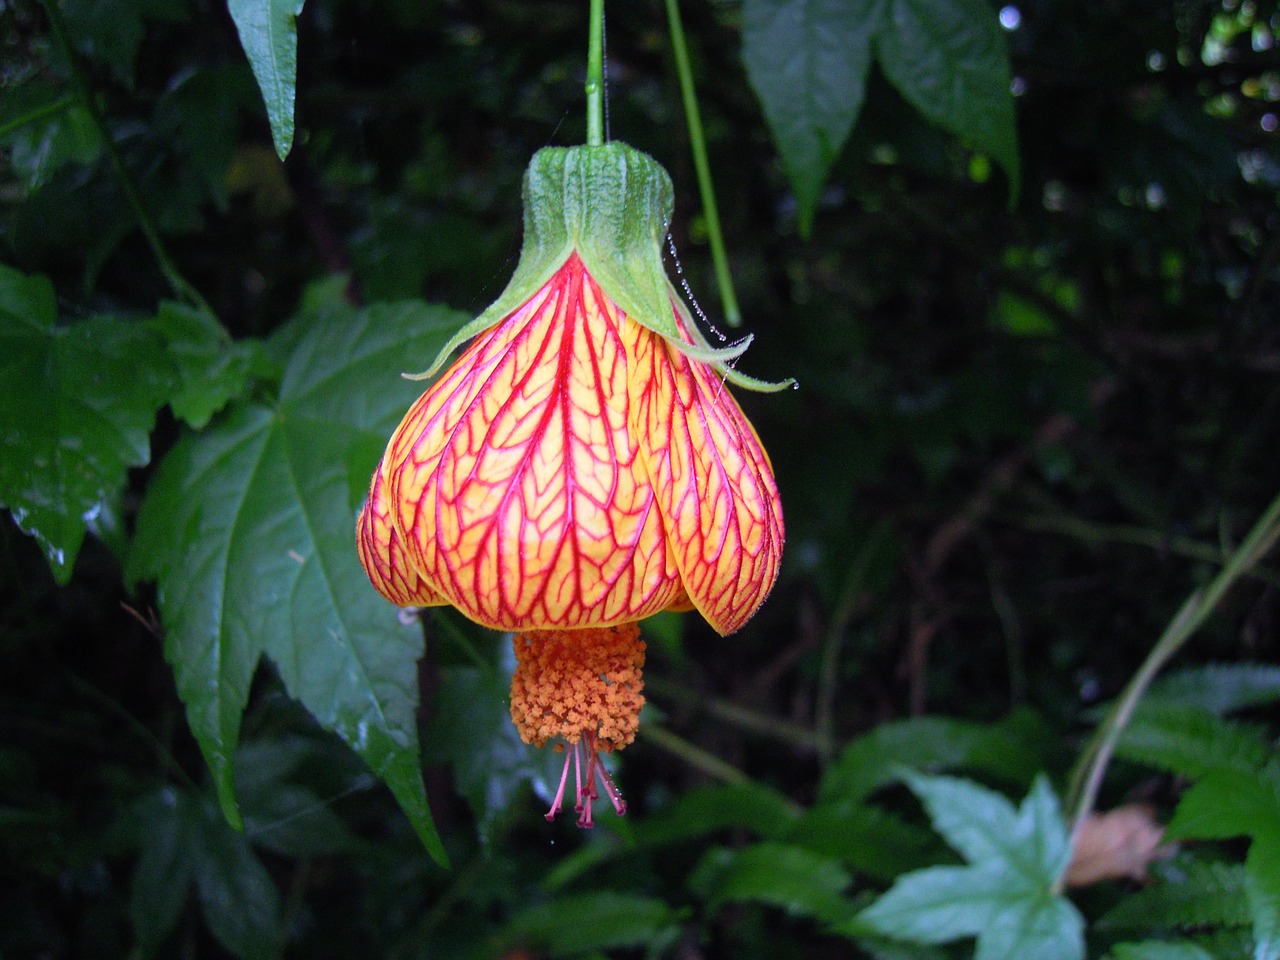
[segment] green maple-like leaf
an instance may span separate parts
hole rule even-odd
[[[175,415],[197,429],[204,427],[215,413],[244,391],[254,367],[262,365],[259,342],[251,340],[232,341],[213,317],[202,311],[170,302],[162,304],[151,325],[166,340],[166,352],[177,368],[178,383],[169,402]]]
[[[263,652],[274,662],[286,686],[324,725],[344,738],[392,790],[435,858],[445,859],[426,804],[418,763],[416,663],[423,649],[420,628],[400,623],[396,611],[371,588],[355,554],[354,522],[374,464],[393,427],[420,388],[397,375],[432,355],[466,318],[448,310],[412,303],[359,311],[334,309],[303,317],[283,329],[267,346],[283,367],[283,380],[274,403],[239,402],[206,432],[185,436],[164,460],[143,503],[130,573],[135,579],[156,579],[168,660],[228,818],[238,824],[232,764],[252,674]]]
[[[906,781],[923,803],[935,828],[968,862],[967,866],[926,868],[901,876],[889,891],[838,931],[855,936],[871,933],[928,944],[945,943],[962,937],[977,936],[975,960],[1014,960],[1030,956],[1045,960],[1080,960],[1084,957],[1083,919],[1071,903],[1053,891],[1070,858],[1069,836],[1056,798],[1044,777],[1038,778],[1028,796],[1017,810],[1001,795],[966,780],[909,774]]]
[[[28,276],[0,264],[0,381],[7,385],[0,397],[0,504],[8,507],[21,527],[40,542],[58,583],[68,581],[88,525],[113,508],[124,486],[128,468],[146,464],[150,458],[150,435],[158,408],[166,401],[173,374],[158,336],[140,323],[113,317],[97,317],[71,326],[57,327],[54,287],[43,276]]]

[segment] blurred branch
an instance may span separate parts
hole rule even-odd
[[[1274,230],[1271,234],[1266,245],[1256,259],[1247,287],[1239,305],[1240,318],[1247,318],[1263,300],[1262,293],[1271,279],[1270,275],[1280,257],[1280,230]],[[1277,360],[1273,354],[1272,361]],[[1275,370],[1275,366],[1267,369]]]
[[[1057,533],[1090,543],[1116,543],[1147,547],[1153,550],[1217,564],[1223,563],[1226,559],[1221,548],[1191,538],[1133,525],[1099,523],[1068,515],[1036,514],[1017,518],[1013,520],[1025,529]],[[1244,575],[1280,588],[1280,574],[1267,568],[1257,568],[1245,571]]]
[[[975,492],[955,515],[934,530],[912,570],[912,579],[917,594],[909,609],[909,636],[901,670],[907,677],[909,685],[909,707],[912,716],[922,715],[925,710],[925,677],[928,648],[934,636],[950,618],[936,584],[943,567],[961,544],[968,540],[993,511],[1000,497],[1010,490],[1037,450],[1060,442],[1077,429],[1078,423],[1066,413],[1057,413],[1045,420],[1029,444],[1005,456],[989,469]],[[1118,390],[1118,382],[1111,378],[1104,378],[1094,383],[1090,392],[1091,407],[1100,407]]]
[[[854,557],[824,636],[817,688],[814,723],[817,752],[824,765],[830,760],[835,747],[834,724],[834,702],[839,679],[838,673],[840,648],[849,625],[864,603],[866,575],[873,558],[891,529],[888,519],[883,516],[871,530]]]
[[[1028,694],[1028,685],[1024,659],[1022,653],[1025,636],[1017,610],[1005,587],[998,559],[998,554],[989,537],[984,533],[979,535],[978,541],[982,551],[991,606],[1001,627],[1006,652],[1011,708],[1016,707],[1026,702]]]
[[[1165,360],[1188,362],[1202,362],[1208,354],[1221,364],[1266,373],[1280,372],[1280,353],[1236,349],[1224,350],[1221,331],[1216,330],[1184,335],[1166,335],[1138,329],[1120,328],[1107,330],[1102,341],[1108,349],[1121,353],[1140,353]],[[1243,318],[1254,308],[1250,298],[1256,300],[1261,288],[1259,284],[1259,289],[1242,300],[1239,314]],[[1263,274],[1267,268],[1259,268],[1254,278]]]
[[[647,676],[645,682],[647,688],[661,696],[698,708],[707,714],[744,730],[761,735],[808,752],[816,752],[819,748],[819,737],[805,727],[786,720],[752,711],[727,701],[711,697],[661,677]]]
[[[344,293],[347,303],[353,307],[363,306],[363,296],[344,241],[329,214],[320,185],[306,158],[305,144],[295,143],[289,160],[285,165],[290,184],[298,200],[301,215],[319,259],[325,270],[331,274],[345,274],[348,278]]]

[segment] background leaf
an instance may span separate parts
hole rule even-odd
[[[283,160],[292,148],[295,120],[295,93],[297,66],[297,37],[296,22],[306,0],[228,0],[228,6],[264,100],[277,154]]]
[[[982,0],[887,0],[889,6],[878,39],[879,61],[887,77],[911,104],[932,122],[953,133],[974,148],[989,153],[1004,168],[1016,197],[1020,175],[1008,53],[1005,38],[992,8]]]
[[[156,578],[167,649],[192,728],[212,771],[224,811],[237,822],[232,758],[254,668],[262,652],[271,657],[287,687],[326,728],[337,731],[391,788],[435,858],[444,859],[426,804],[418,767],[415,664],[422,651],[420,628],[398,623],[395,610],[376,594],[361,570],[353,546],[355,512],[378,447],[367,440],[385,437],[419,388],[397,376],[406,359],[439,349],[463,318],[454,312],[412,303],[357,312],[337,310],[300,318],[271,342],[286,360],[277,405],[238,404],[215,426],[200,435],[185,437],[166,458],[142,508],[132,570],[138,578]],[[373,452],[366,462],[350,464],[351,449]]]
[[[433,707],[433,717],[425,732],[425,758],[430,762],[451,763],[459,792],[467,799],[476,818],[481,837],[492,837],[497,820],[516,802],[532,802],[529,791],[519,789],[532,782],[542,795],[553,790],[565,756],[549,748],[539,749],[524,743],[511,721],[508,700],[510,677],[506,672],[459,666],[442,670],[442,687]]]
[[[515,915],[502,933],[502,941],[513,946],[538,947],[545,949],[550,957],[564,957],[613,948],[650,946],[657,950],[674,939],[678,932],[675,923],[678,915],[670,906],[658,899],[603,892],[576,895],[532,906]]]
[[[900,874],[923,867],[946,856],[941,846],[926,829],[907,822],[899,816],[875,807],[852,804],[819,804],[807,810],[779,837],[790,843],[838,859],[851,868],[874,879],[889,881]]]
[[[846,919],[853,909],[852,904],[842,895],[851,882],[848,872],[836,861],[811,851],[785,844],[766,842],[737,851],[712,848],[689,878],[690,887],[707,901],[708,909],[714,912],[730,902],[756,902],[780,908],[794,916],[806,916],[829,922]]]
[[[1255,941],[1254,960],[1272,960],[1280,955],[1280,768],[1274,764],[1253,773],[1228,769],[1213,771],[1194,784],[1182,797],[1167,830],[1167,837],[1222,839],[1246,835],[1252,840],[1245,861],[1245,891],[1250,911]]]
[[[926,770],[947,769],[968,769],[986,772],[1016,783],[1027,783],[1043,762],[1037,751],[1038,723],[1028,714],[1014,714],[999,724],[987,725],[948,718],[932,717],[912,718],[880,725],[873,731],[851,741],[824,773],[819,792],[820,799],[831,801],[860,801],[878,789],[898,780],[907,766]]]
[[[129,469],[149,462],[150,436],[157,410],[165,401],[173,373],[161,351],[159,338],[140,323],[100,316],[69,327],[55,328],[56,310],[53,287],[43,276],[28,276],[0,264],[0,380],[11,386],[0,393],[0,435],[4,444],[0,462],[0,503],[8,507],[21,528],[38,539],[58,583],[68,582],[87,527],[104,511],[113,510]]]
[[[211,931],[227,950],[246,960],[262,960],[277,955],[280,932],[280,902],[275,884],[243,835],[232,830],[221,816],[213,798],[163,787],[136,803],[122,826],[130,842],[143,850],[132,879],[131,916],[140,943],[146,953],[154,950],[175,927],[193,887]]]
[[[1237,664],[1212,664],[1179,670],[1157,678],[1148,691],[1144,703],[1184,704],[1196,707],[1218,716],[1253,707],[1268,705],[1280,700],[1280,666],[1261,663],[1241,663]]]
[[[65,165],[74,163],[91,164],[102,152],[102,139],[87,110],[67,94],[50,84],[31,79],[25,83],[8,87],[4,104],[0,108],[0,140],[9,145],[9,167],[27,190],[35,189]]]
[[[1211,862],[1206,863],[1184,858],[1155,868],[1156,878],[1154,882],[1132,894],[1097,920],[1096,928],[1101,931],[1139,931],[1157,929],[1174,929],[1204,926],[1241,926],[1249,923],[1250,916],[1245,896],[1245,873],[1243,865]]]
[[[867,76],[872,60],[871,44],[883,13],[883,0],[746,0],[743,7],[743,59],[795,193],[801,234],[809,233],[823,182],[845,142],[862,107]]]
[[[637,826],[634,837],[637,844],[656,845],[686,841],[734,827],[742,828],[761,838],[778,839],[797,821],[797,811],[784,796],[760,783],[718,785],[691,790],[678,799],[669,809],[656,813]]]
[[[1118,944],[1113,947],[1109,957],[1113,960],[1216,960],[1214,955],[1196,944],[1151,940],[1141,942]]]
[[[1252,772],[1230,769],[1211,771],[1195,783],[1184,793],[1166,830],[1166,836],[1171,839],[1195,838],[1222,839],[1239,836],[1255,836],[1260,832],[1272,830],[1280,821],[1280,792],[1275,779],[1257,771]]]
[[[1256,833],[1246,859],[1246,892],[1252,918],[1255,943],[1255,960],[1273,960],[1280,955],[1280,820],[1274,820]]]
[[[1116,754],[1130,760],[1190,777],[1201,777],[1212,772],[1230,770],[1244,772],[1256,770],[1265,763],[1271,752],[1263,739],[1261,728],[1242,723],[1221,720],[1200,707],[1182,702],[1167,703],[1156,700],[1141,703],[1117,745]]]

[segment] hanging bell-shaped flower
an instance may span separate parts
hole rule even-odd
[[[542,149],[534,157],[524,179],[524,245],[515,274],[499,300],[452,339],[431,370],[468,339],[467,348],[412,406],[389,441],[358,523],[359,555],[375,587],[397,605],[450,605],[486,627],[517,632],[516,647],[532,697],[526,696],[518,669],[512,712],[526,740],[540,743],[555,735],[588,753],[578,787],[588,826],[596,776],[617,797],[595,754],[630,743],[639,707],[643,644],[631,624],[660,611],[697,609],[721,635],[737,631],[765,601],[779,570],[784,538],[781,504],[768,457],[725,382],[758,389],[776,388],[729,369],[748,341],[720,351],[707,345],[665,272],[661,254],[672,206],[671,179],[653,158],[617,142],[599,146]],[[625,676],[609,677],[606,664],[617,663]]]

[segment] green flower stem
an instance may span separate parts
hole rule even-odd
[[[1104,774],[1120,737],[1150,684],[1164,664],[1183,646],[1215,608],[1228,589],[1254,566],[1280,538],[1280,495],[1278,495],[1213,580],[1190,595],[1169,624],[1100,727],[1077,763],[1068,793],[1068,804],[1072,809],[1073,838],[1094,807]]]
[[[587,110],[587,146],[602,146],[605,142],[603,116],[604,84],[603,73],[604,0],[591,0],[589,18],[589,42],[585,90]]]
[[[742,320],[729,268],[707,156],[704,133],[693,83],[693,77],[677,0],[666,0],[673,53],[680,84],[695,169],[706,222],[713,263],[722,302],[725,322],[732,327],[740,327]]]
[[[101,137],[107,157],[120,183],[126,199],[161,271],[175,296],[190,305],[216,318],[212,308],[199,292],[183,277],[170,257],[151,218],[144,207],[135,180],[125,164],[94,97],[92,89],[82,69],[56,0],[41,0],[56,42],[70,67],[72,83],[79,99]]]

